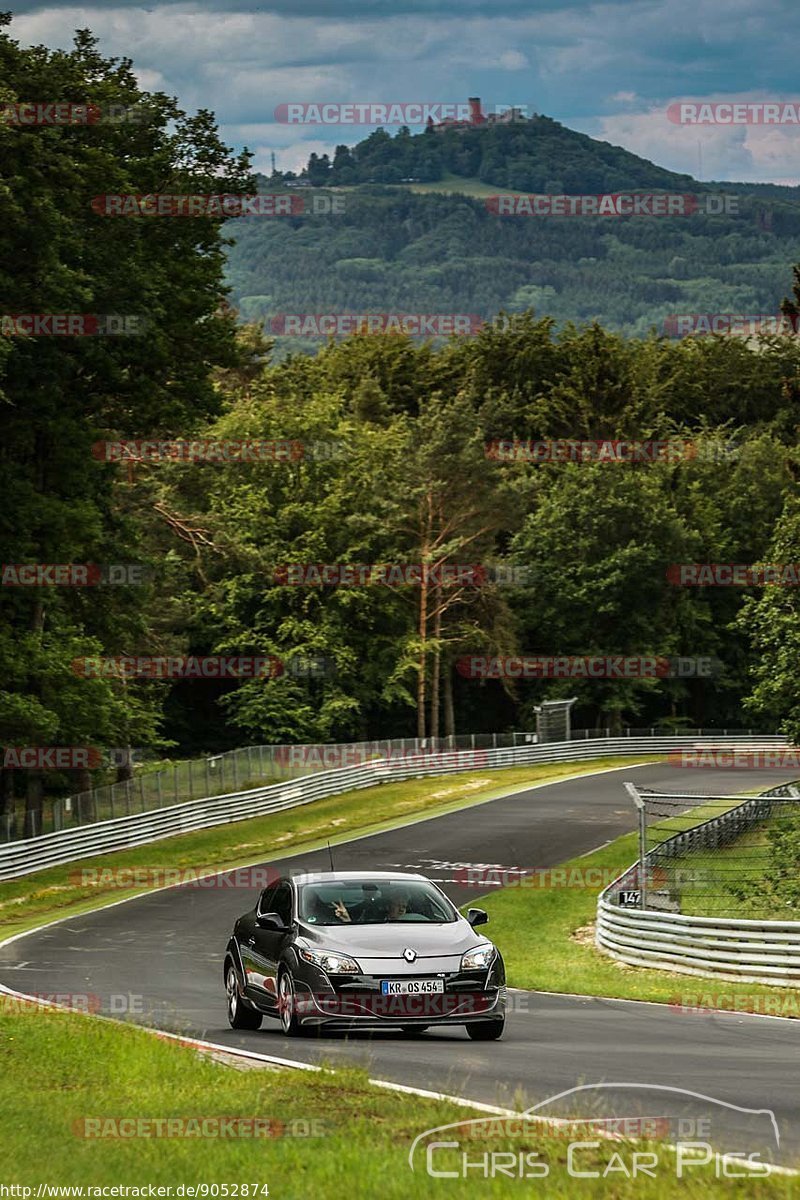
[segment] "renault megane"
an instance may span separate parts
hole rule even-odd
[[[295,1036],[315,1028],[399,1027],[404,1034],[416,1034],[431,1026],[463,1024],[474,1040],[499,1039],[505,1022],[506,991],[503,959],[493,943],[475,931],[489,919],[483,910],[471,907],[466,920],[437,886],[419,874],[323,872],[283,877],[262,892],[255,908],[237,920],[225,954],[224,971],[229,1023],[235,1029],[259,1029],[264,1015],[279,1019],[284,1034]]]

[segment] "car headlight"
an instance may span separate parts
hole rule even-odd
[[[361,974],[361,969],[358,963],[352,958],[343,954],[306,949],[300,949],[299,954],[302,959],[320,968],[327,973]]]
[[[461,970],[475,970],[487,968],[490,964],[495,952],[493,945],[486,945],[465,953],[462,957],[461,966]]]

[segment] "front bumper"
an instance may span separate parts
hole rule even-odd
[[[502,1019],[505,1015],[507,996],[502,963],[494,962],[488,972],[440,972],[435,975],[419,973],[415,978],[443,980],[443,992],[406,995],[382,995],[381,979],[399,977],[390,971],[380,975],[327,976],[321,970],[312,972],[316,977],[295,979],[295,1011],[297,1019],[304,1025],[351,1027],[458,1025],[479,1021]]]

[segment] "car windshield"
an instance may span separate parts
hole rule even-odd
[[[392,881],[351,880],[342,882],[308,883],[300,888],[299,904],[301,920],[310,924],[330,926],[347,924],[426,923],[451,923],[457,919],[456,911],[445,897],[429,883],[422,881]]]

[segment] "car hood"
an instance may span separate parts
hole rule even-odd
[[[400,958],[407,947],[415,950],[418,958],[460,955],[478,945],[487,943],[488,939],[478,935],[464,919],[454,923],[436,924],[407,923],[320,927],[301,923],[300,932],[309,943],[326,949],[375,958]]]

